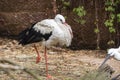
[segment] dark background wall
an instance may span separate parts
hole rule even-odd
[[[18,35],[18,33],[27,27],[30,27],[32,24],[37,22],[43,19],[48,18],[54,18],[53,9],[53,5],[51,4],[52,0],[0,0],[0,36],[3,37],[3,36],[10,37],[14,37]],[[71,0],[71,2],[70,7],[69,7],[65,10],[58,10],[57,13],[60,13],[67,17],[67,21],[71,26],[73,30],[74,38],[72,44],[70,48],[75,49],[96,49],[96,39],[97,37],[94,31],[95,27],[96,29],[95,20],[95,6],[94,1],[96,0]],[[105,49],[109,47],[107,44],[107,43],[109,40],[109,34],[108,29],[104,26],[104,22],[106,18],[107,14],[105,13],[104,6],[104,0],[101,1],[99,0],[98,7],[98,13],[99,23],[98,21],[100,32],[100,36],[101,34],[100,41],[100,47],[101,49]],[[72,11],[73,8],[78,6],[81,5],[85,7],[85,9],[87,12],[86,16],[84,18],[86,21],[85,25],[83,25],[79,24],[74,21],[74,18],[77,17]],[[60,3],[56,5],[61,7],[62,3]],[[56,0],[58,1],[60,0]]]
[[[39,21],[46,18],[50,18],[54,16],[52,13],[53,13],[52,10],[52,6],[50,0],[45,0],[47,1],[43,0],[0,0],[0,35],[9,36],[9,35],[13,35],[13,36],[18,34],[19,32],[25,28],[30,26],[30,25]]]

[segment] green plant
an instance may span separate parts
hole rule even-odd
[[[70,2],[68,2],[64,0],[62,0],[63,5],[66,6],[70,6]]]
[[[116,7],[120,1],[120,0],[115,0],[117,1],[111,0],[106,0],[105,5],[105,10],[108,14],[108,18],[104,23],[105,25],[108,29],[110,33],[110,40],[108,41],[108,45],[115,44],[115,43],[112,37],[111,38],[112,34],[116,33],[116,27],[115,29],[116,25],[115,27],[115,22],[119,23],[120,21],[120,13],[116,13],[115,10],[116,12]]]
[[[118,13],[117,16],[117,22],[120,23],[120,13]]]
[[[104,22],[106,23],[104,23],[106,27],[108,27],[110,33],[115,33],[114,22],[115,16],[115,12],[114,14],[115,9],[113,5],[114,3],[113,4],[112,0],[107,0],[105,4],[106,8],[105,6],[105,12],[106,10],[109,14],[109,15],[108,19]]]
[[[74,19],[77,23],[84,24],[85,24],[86,21],[82,18],[86,15],[86,11],[83,6],[79,6],[79,7],[73,9],[73,12],[79,17],[75,19]]]
[[[63,9],[67,9],[70,5],[70,2],[69,1],[61,0],[62,1]]]
[[[100,32],[101,31],[97,28],[95,28],[94,31],[96,34]]]

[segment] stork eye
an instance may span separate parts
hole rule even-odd
[[[59,20],[62,22],[62,19]]]

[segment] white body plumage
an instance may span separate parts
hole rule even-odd
[[[33,27],[35,30],[44,34],[46,33],[50,33],[52,30],[52,35],[50,36],[48,40],[44,41],[43,40],[43,45],[45,45],[47,47],[56,46],[54,45],[65,46],[70,46],[72,40],[72,36],[71,31],[72,33],[71,27],[67,24],[63,25],[65,24],[60,24],[55,21],[56,20],[50,19],[46,19],[48,20],[44,20],[40,22],[39,22]]]
[[[108,54],[111,56],[113,56],[116,60],[120,60],[120,47],[118,48],[112,48],[108,50]]]
[[[40,42],[42,38],[43,44],[43,45],[49,48],[49,47],[58,45],[61,46],[70,46],[73,36],[71,27],[66,23],[65,24],[65,20],[63,16],[59,14],[53,19],[46,19],[41,21],[37,23],[25,33],[28,33],[24,39],[23,37],[20,41],[20,43],[28,44],[29,43],[36,41],[36,40],[34,39],[39,39],[36,37],[40,37],[40,38]],[[33,33],[35,34],[30,34]],[[28,39],[26,38],[29,37]],[[25,40],[27,41],[24,41]],[[37,41],[38,42],[39,40]]]
[[[103,66],[110,57],[114,57],[116,60],[120,60],[120,47],[118,48],[113,48],[109,49],[107,55],[105,59],[100,66],[100,67]]]

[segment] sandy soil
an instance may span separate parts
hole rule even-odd
[[[99,50],[78,50],[74,51],[67,49],[63,50],[53,54],[48,54],[49,73],[50,74],[53,76],[54,80],[79,80],[81,76],[90,71],[97,69],[104,59],[106,52],[107,51]],[[37,45],[39,50],[41,54],[42,59],[40,63],[36,64],[36,53],[34,49],[31,45],[24,46],[18,45],[17,41],[8,39],[0,39],[0,59],[4,58],[5,59],[12,61],[18,64],[27,68],[28,68],[35,73],[36,73],[36,75],[40,76],[42,80],[45,80],[45,63],[44,56],[43,51],[44,53],[44,48],[39,45]],[[33,77],[26,73],[19,70],[9,70],[11,74],[15,77],[16,80],[35,80]],[[113,76],[120,73],[120,61],[116,61],[116,60],[112,58],[106,63],[109,65],[115,70],[115,74],[114,72]],[[13,80],[12,78],[1,69],[0,70],[0,80]],[[48,53],[52,51],[50,50],[48,50]]]

